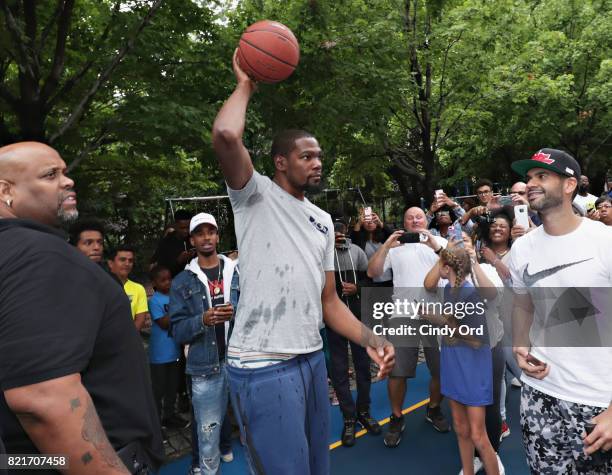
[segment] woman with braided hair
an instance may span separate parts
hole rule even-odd
[[[449,281],[444,290],[445,309],[449,308],[448,302],[452,304],[453,311],[442,315],[421,315],[433,322],[448,327],[449,331],[455,330],[450,336],[443,339],[441,350],[441,393],[449,399],[452,412],[454,429],[457,436],[463,475],[474,475],[474,449],[478,450],[487,475],[500,475],[497,457],[488,437],[485,424],[485,407],[493,403],[492,359],[483,299],[468,277],[473,272],[470,254],[463,248],[456,245],[439,251],[440,259],[437,265],[439,276]]]

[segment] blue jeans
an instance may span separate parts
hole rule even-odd
[[[327,376],[323,351],[317,351],[309,354],[299,355],[290,360],[260,369],[244,369],[228,366],[227,370],[234,413],[238,421],[242,436],[247,446],[247,458],[252,474],[279,475],[329,475],[329,408]]]
[[[192,401],[194,410],[199,452],[199,463],[202,474],[213,475],[219,473],[220,455],[219,445],[222,427],[228,404],[228,385],[225,364],[221,363],[219,374],[207,376],[192,376]]]

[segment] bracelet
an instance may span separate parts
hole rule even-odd
[[[438,255],[439,255],[444,248],[441,246],[437,249],[439,250],[435,250],[434,253]]]

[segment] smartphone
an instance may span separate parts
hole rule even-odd
[[[369,206],[368,206],[364,208],[364,220],[367,221],[371,221],[372,219],[372,208]]]
[[[464,247],[463,240],[462,229],[460,224],[457,223],[449,227],[448,231],[449,231],[448,237],[451,238],[456,243],[457,247]]]
[[[498,201],[497,201],[500,206],[510,206],[513,204],[512,199],[513,198],[509,195],[505,195],[503,196],[499,196]]]
[[[481,247],[482,249],[482,244],[481,240],[477,239],[475,243],[475,250],[478,256],[479,254],[480,256]]]
[[[221,307],[226,307],[231,305],[231,303],[230,302],[226,302],[224,303],[218,304],[213,306],[214,308]]]
[[[596,452],[590,455],[593,466],[597,466],[604,465],[608,460],[612,459],[612,451],[608,451],[604,452],[600,449]],[[595,424],[592,420],[585,423],[585,431],[587,436],[596,428],[596,422]]]
[[[515,205],[514,208],[515,220],[515,224],[522,226],[525,230],[529,229],[528,209],[527,205]]]
[[[542,365],[546,366],[546,363],[543,362],[535,357],[530,353],[529,352],[526,358],[527,363],[533,366],[537,366]]]
[[[441,197],[444,192],[443,189],[438,189],[434,191],[434,197],[437,202]]]
[[[402,243],[402,244],[423,242],[427,241],[427,235],[423,233],[406,232],[400,236],[398,240],[398,242]]]

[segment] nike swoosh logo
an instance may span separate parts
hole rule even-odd
[[[542,279],[553,275],[561,270],[593,259],[592,257],[587,259],[581,260],[576,262],[559,265],[551,268],[540,271],[534,274],[529,274],[528,270],[528,266],[524,269],[523,276],[523,280],[527,287],[531,287],[537,282]]]

